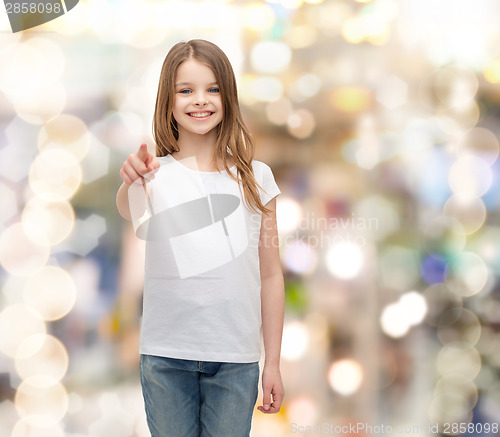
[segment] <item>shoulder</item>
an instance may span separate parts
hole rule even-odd
[[[155,156],[155,157],[158,161],[160,164],[164,164],[170,162],[172,158],[170,154],[166,155],[160,156]]]
[[[264,163],[264,162],[253,159],[252,162],[252,164],[255,168],[255,166],[257,167],[266,166],[268,165]]]
[[[159,162],[160,167],[157,171],[165,171],[166,166],[170,169],[173,167],[169,166],[175,162],[175,161],[170,154],[162,156],[154,158]]]
[[[252,165],[255,175],[259,174],[260,175],[272,172],[271,168],[265,163],[261,161],[256,160],[252,160]]]
[[[274,175],[272,170],[270,166],[262,161],[254,160],[252,162],[255,177],[258,179],[263,179],[265,180],[270,179],[274,179]]]

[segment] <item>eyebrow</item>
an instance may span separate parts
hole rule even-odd
[[[192,85],[192,83],[188,82],[179,82],[175,84],[176,86],[185,85]],[[213,83],[209,83],[208,85],[217,85],[217,82],[211,82]]]

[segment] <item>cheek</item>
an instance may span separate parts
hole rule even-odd
[[[175,113],[179,114],[183,112],[183,107],[182,102],[177,99],[174,102],[173,109],[174,115]]]
[[[223,116],[224,112],[224,106],[221,99],[219,98],[217,102],[217,108],[220,115]]]

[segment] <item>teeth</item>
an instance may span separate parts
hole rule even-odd
[[[212,112],[205,112],[203,113],[190,113],[189,115],[196,118],[201,118],[206,117],[212,114],[210,113]]]

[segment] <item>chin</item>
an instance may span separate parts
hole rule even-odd
[[[207,134],[209,133],[214,129],[209,129],[207,130],[189,130],[188,132],[194,135],[197,135],[202,136]]]

